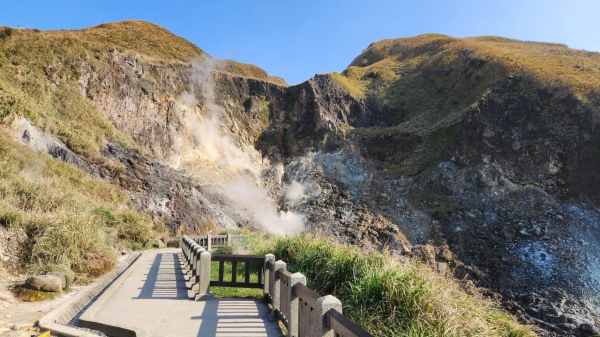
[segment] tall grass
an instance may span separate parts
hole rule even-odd
[[[135,212],[127,195],[116,187],[92,178],[84,172],[68,164],[59,162],[47,155],[39,153],[15,142],[7,136],[8,130],[0,126],[0,226],[10,230],[23,230],[28,235],[28,239],[22,251],[21,259],[23,266],[33,272],[43,270],[50,265],[64,265],[78,273],[80,278],[96,277],[111,269],[116,257],[113,246],[120,242],[125,245],[129,243],[143,244],[153,236],[150,217]]]
[[[344,246],[306,234],[292,237],[279,237],[271,236],[250,238],[259,247],[252,253],[259,254],[273,253],[278,258],[286,262],[288,271],[303,273],[307,278],[308,286],[322,294],[332,294],[342,301],[344,314],[377,336],[532,336],[531,328],[517,324],[515,319],[488,300],[463,292],[455,281],[441,277],[426,267],[407,262],[400,262],[389,254],[365,253],[356,248]]]

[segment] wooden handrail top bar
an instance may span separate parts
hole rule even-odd
[[[336,310],[331,308],[326,314],[326,321],[329,328],[333,329],[337,335],[348,337],[374,337],[358,325]]]
[[[260,263],[264,263],[265,257],[261,255],[240,255],[218,254],[212,254],[211,259],[213,261],[239,262]]]
[[[298,296],[304,301],[314,308],[318,305],[318,301],[317,301],[321,296],[313,290],[304,285],[305,284],[298,283],[293,286],[292,291],[292,292]]]
[[[211,286],[230,287],[251,288],[258,289],[262,289],[264,284],[260,283],[254,283],[250,282],[250,283],[241,282],[219,281],[210,280],[210,284]]]
[[[284,282],[289,283],[290,276],[293,274],[289,272],[290,271],[279,269],[278,269],[275,274],[275,277],[283,280]]]

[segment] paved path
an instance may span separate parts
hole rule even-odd
[[[257,299],[218,299],[207,301],[193,301],[194,294],[189,290],[191,286],[179,260],[179,249],[163,249],[146,252],[91,306],[87,310],[80,318],[91,322],[121,327],[135,332],[137,336],[230,336],[234,337],[283,336],[277,321],[273,319],[268,307]],[[128,335],[125,331],[121,335]]]

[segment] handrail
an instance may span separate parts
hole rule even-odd
[[[318,300],[321,296],[313,290],[309,288],[303,284],[296,284],[292,289],[296,296],[300,297],[303,301],[305,301],[308,305],[312,307],[316,307],[318,304]]]
[[[327,326],[335,331],[335,335],[341,337],[371,337],[372,335],[366,331],[361,327],[336,310],[335,309],[331,309],[325,314]]]
[[[219,262],[218,280],[210,280],[210,286],[230,287],[253,288],[259,289],[264,287],[262,276],[265,258],[264,256],[241,255],[211,254],[211,261],[215,261]],[[232,267],[231,276],[231,281],[224,281],[224,262],[231,262]],[[257,265],[259,270],[258,273],[258,282],[250,282],[250,269],[252,264]],[[237,267],[238,263],[244,263],[244,282],[237,282]]]
[[[273,312],[282,322],[288,330],[288,336],[304,336],[367,337],[373,336],[342,314],[342,306],[340,301],[332,296],[323,296],[306,286],[306,278],[301,274],[288,272],[286,263],[282,261],[275,261],[274,255],[268,254],[264,256],[248,255],[213,254],[201,247],[197,241],[205,240],[209,249],[211,243],[219,244],[223,238],[218,236],[212,237],[208,235],[204,237],[193,237],[183,236],[182,241],[182,262],[189,267],[190,280],[194,284],[192,290],[198,289],[196,299],[205,300],[215,298],[210,291],[210,286],[254,288],[263,288],[264,298],[271,303]],[[210,281],[211,271],[211,264],[214,261],[219,263],[219,279],[215,281]],[[231,276],[231,281],[224,281],[224,262],[230,262],[232,267]],[[250,282],[250,268],[253,264],[258,266],[258,282]],[[237,271],[238,263],[244,263],[244,282],[238,282]],[[232,236],[228,234],[225,239],[230,240]]]

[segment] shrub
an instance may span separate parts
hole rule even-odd
[[[103,217],[107,223],[108,224],[112,224],[112,223],[116,222],[116,216],[114,211],[104,207],[99,207],[94,209],[94,212],[99,215]]]
[[[43,265],[53,264],[69,266],[75,272],[88,274],[93,277],[101,275],[112,268],[115,260],[115,251],[102,230],[101,223],[97,217],[86,213],[77,215],[69,214],[58,220],[51,223],[37,224],[37,230],[41,233],[37,238],[32,250],[32,259],[34,264]]]
[[[134,251],[142,250],[145,248],[142,245],[136,242],[131,242],[127,244],[127,246],[128,248]]]
[[[124,240],[143,244],[151,239],[153,235],[150,225],[151,221],[148,216],[147,216],[131,212],[130,213],[126,213],[120,216],[120,220],[117,229],[119,238]]]

